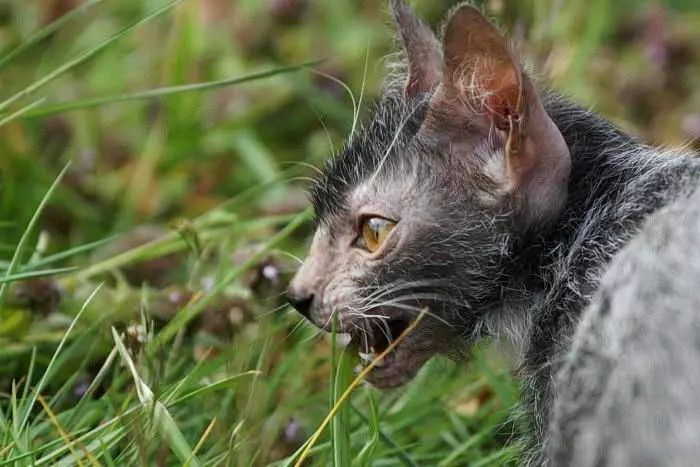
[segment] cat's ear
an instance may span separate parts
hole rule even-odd
[[[536,88],[525,73],[509,45],[496,28],[475,7],[465,4],[458,7],[449,18],[444,30],[443,43],[443,69],[440,83],[430,101],[427,115],[421,131],[434,140],[446,142],[457,151],[463,150],[461,157],[474,158],[475,147],[490,146],[493,153],[502,157],[501,172],[495,179],[499,192],[512,194],[523,210],[522,214],[530,220],[538,220],[558,212],[565,198],[570,164],[569,151],[560,132],[546,112]]]
[[[439,83],[442,65],[440,57],[439,44],[435,35],[428,25],[419,19],[411,7],[402,0],[391,0],[391,11],[405,49],[408,68],[406,80],[404,87],[404,93],[409,96],[433,91]]]

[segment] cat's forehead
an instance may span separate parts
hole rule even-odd
[[[328,161],[321,174],[315,181],[310,190],[310,197],[317,216],[322,222],[331,217],[340,215],[354,208],[349,203],[376,189],[377,184],[387,173],[410,165],[413,152],[407,150],[423,118],[424,106],[419,102],[400,99],[385,98],[379,103],[372,119],[358,129],[338,156]]]

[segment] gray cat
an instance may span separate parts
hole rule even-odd
[[[318,222],[309,254],[290,285],[288,295],[294,306],[316,325],[329,330],[335,316],[341,331],[348,332],[366,362],[386,348],[424,307],[429,314],[367,378],[378,388],[396,387],[410,380],[430,357],[438,353],[454,354],[481,337],[509,338],[519,350],[524,376],[525,406],[530,417],[530,447],[523,462],[540,465],[610,466],[693,465],[700,459],[700,246],[700,162],[690,153],[662,150],[639,143],[606,120],[531,82],[501,33],[471,5],[458,5],[448,16],[440,41],[402,0],[390,1],[404,50],[403,57],[392,69],[372,119],[352,136],[341,154],[330,161],[310,191]]]

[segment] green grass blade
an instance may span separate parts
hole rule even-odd
[[[262,143],[254,132],[246,129],[235,132],[231,137],[231,144],[239,156],[247,166],[252,176],[256,177],[259,182],[266,183],[270,182],[279,178],[279,170],[273,156],[268,148]]]
[[[20,414],[19,404],[22,402],[18,400],[17,393],[17,386],[16,381],[12,381],[12,387],[10,397],[10,401],[11,411],[13,423],[13,429],[12,431],[14,438],[15,443],[17,446],[24,447],[23,439],[22,441],[21,437],[21,429],[19,424]]]
[[[412,460],[408,453],[401,447],[390,437],[381,430],[377,429],[378,435],[382,442],[384,444],[394,450],[394,455],[397,460],[406,467],[418,467],[418,464]],[[359,410],[351,404],[349,405],[353,410],[365,423],[369,424],[374,423],[369,419]]]
[[[0,284],[4,284],[23,280],[54,276],[75,271],[77,267],[66,267],[64,268],[57,268],[34,271],[16,273],[16,274],[6,275],[0,279]]]
[[[66,173],[70,165],[70,161],[64,167],[58,175],[41,200],[23,233],[13,255],[9,265],[6,270],[4,277],[11,277],[18,268],[23,253],[27,243],[44,209]],[[0,286],[0,308],[2,308],[4,303],[4,299],[7,289],[7,282],[3,282]]]
[[[601,45],[612,21],[613,16],[611,13],[611,3],[606,0],[594,0],[586,5],[586,15],[584,19],[584,29],[581,38],[577,45],[575,55],[572,60],[571,69],[567,75],[570,81],[568,85],[572,90],[582,98],[587,99],[593,98],[589,82],[586,77],[586,69],[590,64],[590,58]]]
[[[80,254],[89,252],[118,238],[118,235],[114,235],[94,242],[89,243],[65,250],[58,253],[34,260],[27,264],[22,269],[32,268],[33,269],[64,260],[69,259]]]
[[[80,5],[44,27],[36,31],[24,40],[15,48],[0,58],[0,71],[2,70],[17,57],[44,39],[57,31],[66,24],[87,11],[88,9],[105,0],[88,0]]]
[[[2,112],[15,102],[32,94],[50,82],[77,66],[88,60],[118,40],[127,35],[134,30],[167,12],[183,0],[172,0],[163,6],[157,9],[143,18],[122,29],[99,44],[79,54],[33,83],[4,101],[0,105],[0,112]]]
[[[232,383],[245,376],[259,376],[262,372],[255,370],[245,372],[231,376],[210,384],[204,387],[196,389],[166,404],[169,406],[173,406],[195,397],[220,390],[230,388]]]
[[[508,463],[517,461],[519,452],[517,448],[512,446],[504,448],[482,458],[470,464],[473,467],[477,467],[499,465],[512,465]]]
[[[1,119],[0,120],[0,127],[1,127],[12,121],[17,119],[23,115],[25,115],[33,109],[42,104],[45,100],[45,98],[41,98],[29,104],[22,107],[16,111]]]
[[[163,403],[156,399],[152,391],[140,376],[133,361],[116,330],[112,326],[112,334],[118,351],[129,370],[134,381],[138,397],[144,408],[153,408],[154,423],[161,432],[168,443],[173,453],[184,463],[197,467],[201,465],[199,461],[172,417]]]
[[[133,93],[95,98],[44,106],[28,111],[21,116],[25,118],[43,117],[55,114],[98,107],[111,104],[160,98],[184,93],[209,91],[221,88],[245,83],[287,73],[300,71],[320,64],[323,60],[318,60],[296,65],[286,66],[253,73],[239,77],[205,82],[163,87]]]
[[[93,299],[97,295],[103,284],[99,284],[93,291],[85,301],[81,308],[72,321],[62,338],[36,388],[24,409],[24,415],[18,431],[21,432],[27,424],[31,415],[38,396],[46,385],[50,378],[57,359],[68,338],[76,324]]]
[[[338,348],[337,337],[338,315],[336,314],[333,324],[333,328],[331,348],[331,373],[330,396],[329,407],[334,407],[338,403],[340,398],[352,379],[352,374],[353,362],[346,352],[339,352]],[[349,410],[348,404],[344,404],[338,411],[331,421],[331,443],[333,455],[333,466],[338,467],[349,466],[351,462],[350,445],[350,437],[348,432]]]
[[[375,451],[376,452],[380,439],[379,416],[379,410],[373,393],[369,391],[368,398],[370,413],[368,428],[369,428],[370,438],[363,447],[353,461],[353,466],[362,467],[371,467]],[[351,409],[357,412],[356,407],[350,402]]]
[[[2,410],[0,410],[0,434],[3,434],[0,438],[1,443],[0,444],[0,457],[2,457],[8,452],[12,449],[13,445],[10,441],[10,437],[11,429],[10,424],[8,419]]]
[[[179,312],[160,332],[151,344],[154,350],[157,346],[162,345],[170,339],[190,321],[200,313],[208,303],[221,294],[228,285],[246,271],[263,259],[268,252],[300,226],[311,219],[311,210],[305,210],[296,216],[282,229],[265,243],[259,251],[238,267],[234,268],[204,296],[191,305]]]
[[[28,396],[33,376],[36,360],[36,356],[37,352],[36,347],[33,346],[28,369],[26,376],[23,393],[21,399],[22,400],[26,400],[27,396]]]
[[[104,379],[113,362],[117,355],[117,350],[113,348],[86,390],[85,391],[72,412],[67,424],[72,427],[75,418],[81,414],[83,407]]]
[[[480,432],[472,436],[465,442],[458,446],[446,457],[439,463],[438,467],[446,467],[463,465],[464,460],[459,458],[471,449],[477,446],[486,440],[491,433],[491,428],[490,426]]]
[[[129,425],[128,421],[123,421],[137,410],[134,408],[129,410],[118,416],[75,438],[69,443],[65,443],[61,440],[57,440],[55,443],[58,447],[55,451],[48,453],[32,464],[37,467],[44,465],[56,465],[57,458],[70,450],[72,446],[76,446],[94,437],[100,436],[100,438],[91,444],[86,445],[88,450],[93,450],[94,443],[103,443],[105,439],[113,437],[122,437],[126,435]],[[0,467],[4,467],[4,465],[14,465],[15,461],[29,456],[25,454],[8,460],[6,463],[0,463]],[[37,454],[42,449],[37,449],[35,453],[30,453],[29,455]],[[122,426],[117,426],[118,422],[122,422]]]

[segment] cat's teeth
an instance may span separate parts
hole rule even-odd
[[[362,365],[366,366],[372,363],[377,357],[377,353],[373,351],[368,353],[362,352],[357,352],[360,358],[362,363]],[[391,362],[393,356],[393,352],[377,361],[374,368],[380,368],[384,367]]]
[[[368,353],[362,352],[358,352],[358,354],[363,364],[366,365],[370,364],[376,357],[376,354],[373,352]]]

